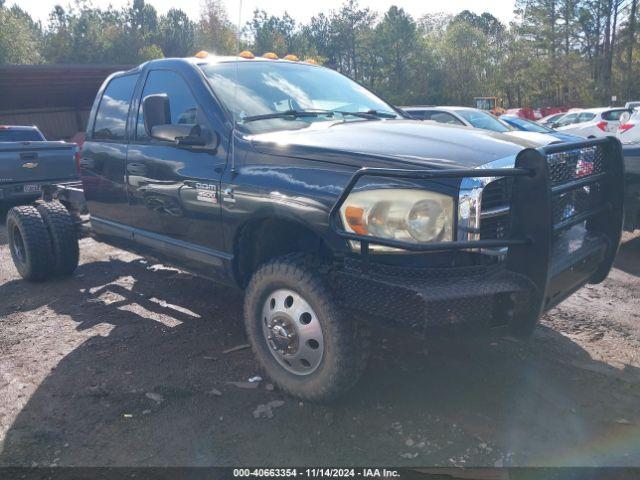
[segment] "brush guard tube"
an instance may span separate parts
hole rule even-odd
[[[508,247],[503,274],[519,281],[516,293],[526,293],[524,297],[509,295],[494,290],[490,281],[495,275],[487,277],[486,295],[498,295],[496,311],[503,315],[516,333],[525,335],[531,332],[541,314],[559,303],[586,283],[602,282],[610,271],[620,242],[623,218],[624,186],[624,166],[621,146],[617,138],[608,137],[600,139],[523,150],[517,156],[514,169],[477,169],[417,170],[362,168],[355,172],[329,213],[329,226],[342,239],[360,242],[359,273],[351,273],[351,280],[371,284],[360,293],[389,282],[389,278],[370,271],[375,264],[371,259],[370,244],[382,245],[421,253]],[[513,177],[513,189],[510,207],[510,228],[506,238],[493,240],[456,241],[421,244],[367,236],[345,231],[339,216],[340,209],[358,182],[362,177],[376,177],[421,180],[473,177]],[[569,215],[557,219],[560,200],[575,193],[588,197],[588,207]],[[418,290],[414,282],[408,281],[402,287],[415,294],[407,298],[429,301],[427,293],[434,285]],[[569,234],[574,226],[585,234],[574,240]],[[529,306],[513,305],[519,298],[525,298]],[[396,289],[400,286],[397,276],[391,281]],[[474,298],[480,298],[476,290]]]

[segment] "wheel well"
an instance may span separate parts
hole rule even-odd
[[[291,253],[301,252],[319,255],[321,258],[330,259],[331,253],[320,236],[308,228],[294,221],[274,218],[248,222],[241,230],[235,242],[234,249],[235,256],[234,265],[234,272],[237,282],[243,287],[247,285],[254,271],[261,265],[274,258]]]

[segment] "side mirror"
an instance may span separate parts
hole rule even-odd
[[[153,137],[152,131],[154,127],[158,126],[171,124],[171,116],[169,99],[166,94],[156,94],[145,97],[143,101],[143,113],[145,130],[149,136]]]

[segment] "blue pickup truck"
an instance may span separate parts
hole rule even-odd
[[[519,335],[530,335],[540,315],[586,284],[602,282],[610,270],[621,237],[624,170],[619,141],[609,138],[545,146],[501,134],[413,120],[357,83],[332,70],[295,59],[254,58],[248,51],[234,58],[201,54],[192,58],[155,60],[109,77],[98,92],[89,120],[79,165],[94,238],[244,290],[244,323],[253,351],[268,376],[283,390],[306,400],[329,401],[353,386],[363,371],[370,345],[367,329],[373,321],[423,332],[433,328],[485,329],[504,327]],[[73,205],[50,202],[38,207],[16,207],[8,215],[9,242],[14,262],[25,279],[41,280],[72,273],[77,261],[77,241],[55,225],[70,225]],[[53,242],[38,241],[38,235],[47,235],[47,225]]]
[[[48,185],[73,181],[78,179],[78,173],[76,165],[75,156],[77,150],[76,145],[57,141],[47,141],[41,132],[34,126],[20,126],[0,125],[0,202],[28,202],[41,196],[43,185]]]

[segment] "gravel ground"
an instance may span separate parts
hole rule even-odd
[[[433,338],[423,339],[387,331],[376,332],[374,343],[377,347],[364,378],[350,396],[331,406],[302,403],[271,389],[266,381],[242,384],[259,372],[249,349],[224,352],[246,342],[241,326],[241,294],[178,271],[149,263],[129,253],[86,239],[81,241],[81,265],[72,279],[32,285],[20,280],[9,257],[4,229],[0,229],[0,465],[308,465],[437,465],[441,466],[640,465],[640,237],[626,236],[614,271],[602,285],[588,286],[545,316],[530,342],[525,343],[498,336],[471,339]]]

